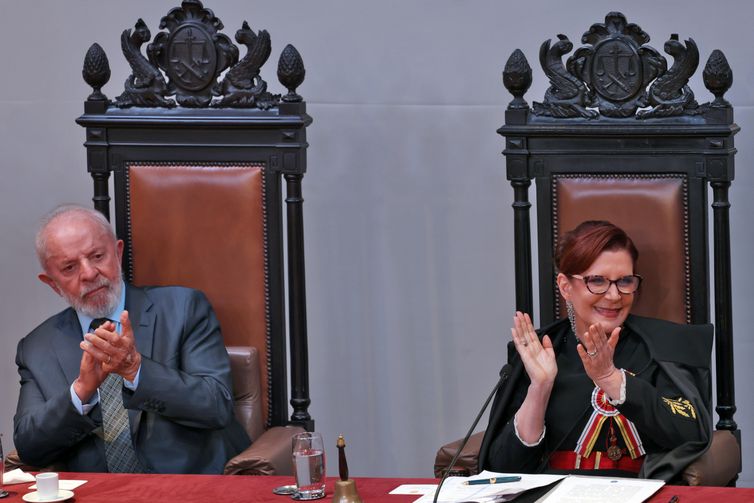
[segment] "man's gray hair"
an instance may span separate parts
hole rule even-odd
[[[54,221],[62,217],[75,214],[86,216],[93,222],[97,224],[115,241],[118,239],[109,221],[99,211],[83,206],[75,204],[63,204],[53,209],[41,218],[35,240],[35,246],[37,257],[42,268],[46,271],[48,228]]]

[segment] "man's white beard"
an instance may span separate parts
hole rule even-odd
[[[122,275],[120,272],[118,277],[113,284],[107,278],[103,277],[88,287],[87,291],[82,293],[81,297],[71,296],[65,293],[61,293],[64,298],[76,311],[93,318],[103,318],[109,315],[115,310],[119,303],[121,295],[122,285]],[[88,302],[83,299],[86,294],[103,286],[106,287],[105,296],[97,295],[101,297]]]

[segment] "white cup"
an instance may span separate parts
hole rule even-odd
[[[51,500],[58,497],[59,481],[58,473],[50,472],[43,473],[39,473],[36,477],[37,492],[40,500]]]

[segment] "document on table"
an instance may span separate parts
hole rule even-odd
[[[664,485],[664,481],[660,480],[582,476],[571,475],[566,477],[556,486],[544,496],[538,500],[538,503],[600,503],[604,502],[619,503],[641,503],[649,498]]]
[[[539,475],[508,473],[500,473],[485,471],[479,474],[471,477],[448,477],[443,486],[437,501],[445,503],[464,501],[487,502],[498,502],[511,501],[518,495],[526,491],[551,484],[563,478],[565,475]],[[465,485],[464,482],[472,480],[502,477],[516,475],[521,477],[520,481],[505,483],[477,485]],[[413,503],[432,503],[436,486],[434,486],[431,491],[426,493]]]
[[[471,477],[449,477],[444,483],[437,502],[447,503],[472,501],[481,503],[492,502],[505,502],[512,501],[527,491],[557,483],[549,492],[536,501],[539,503],[602,503],[607,501],[611,503],[641,503],[650,497],[665,484],[662,480],[599,477],[591,476],[500,473],[486,471]],[[424,494],[413,503],[429,503],[433,501],[436,485],[405,485],[394,489],[391,494]],[[521,476],[521,481],[494,484],[466,485],[465,481],[505,477],[510,475]]]

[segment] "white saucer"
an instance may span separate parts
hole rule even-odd
[[[68,490],[62,490],[62,489],[58,491],[57,497],[48,499],[40,499],[38,491],[31,492],[23,495],[22,498],[25,501],[33,503],[48,503],[61,502],[69,499],[73,497],[74,493]]]

